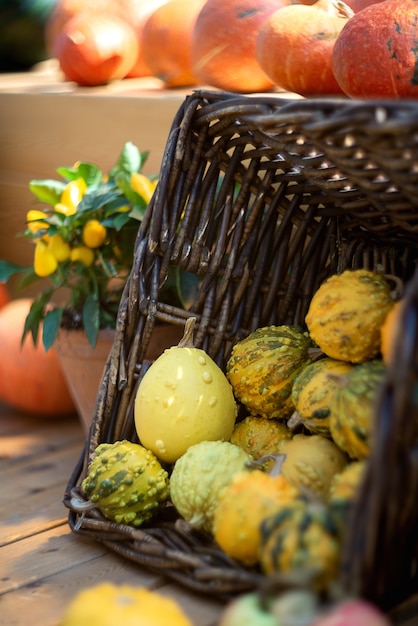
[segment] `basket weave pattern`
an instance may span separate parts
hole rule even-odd
[[[137,387],[149,364],[143,357],[158,321],[181,326],[191,314],[197,318],[195,345],[204,348],[222,368],[234,343],[258,327],[273,324],[303,323],[311,297],[325,277],[348,268],[366,267],[397,276],[407,287],[408,305],[405,309],[404,332],[397,345],[396,367],[389,370],[376,412],[376,439],[346,542],[341,572],[344,586],[390,608],[417,588],[418,526],[418,463],[417,436],[418,414],[416,387],[418,378],[418,278],[414,275],[418,254],[418,107],[408,103],[357,103],[342,100],[290,101],[274,96],[240,96],[224,93],[199,91],[188,96],[173,121],[162,164],[160,180],[138,234],[132,271],[121,301],[115,340],[99,389],[93,423],[83,454],[69,481],[65,498],[72,530],[99,541],[129,559],[168,576],[195,590],[223,597],[259,586],[263,578],[257,570],[248,570],[225,556],[209,538],[190,529],[169,505],[158,519],[140,529],[109,523],[95,509],[81,515],[77,507],[81,482],[96,445],[124,438],[137,441],[133,418],[133,405]],[[188,311],[161,303],[159,294],[172,264],[201,278],[198,293]]]

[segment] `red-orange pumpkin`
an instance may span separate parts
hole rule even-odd
[[[386,0],[345,0],[345,3],[352,9],[354,13],[357,13],[370,5],[385,1]]]
[[[51,349],[46,353],[40,341],[35,348],[31,337],[27,336],[21,347],[21,339],[25,320],[32,302],[31,298],[19,298],[9,302],[0,309],[0,400],[13,407],[28,413],[45,417],[50,417],[73,413],[75,409],[59,364],[55,351]]]
[[[254,92],[271,90],[273,83],[260,67],[255,55],[255,46],[257,34],[263,22],[276,10],[291,3],[292,0],[207,0],[198,17],[195,25],[192,42],[191,54],[193,71],[201,82],[223,90],[237,92]]]
[[[418,36],[418,0],[385,0],[371,5],[353,16],[338,36],[333,53],[333,68],[335,76],[341,88],[348,96],[368,99],[377,98],[418,98],[417,44]]]
[[[267,76],[280,88],[305,96],[318,95],[339,95],[343,93],[334,76],[332,66],[332,55],[334,44],[341,30],[348,21],[348,16],[336,9],[332,0],[323,0],[313,5],[296,4],[281,8],[269,17],[261,27],[256,40],[256,58]]]
[[[115,79],[124,78],[135,65],[138,54],[138,47],[137,38],[133,27],[117,16],[103,13],[86,12],[77,14],[65,23],[55,42],[56,55],[62,71],[67,79],[84,86],[95,86],[105,84]]]

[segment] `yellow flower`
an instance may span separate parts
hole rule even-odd
[[[56,234],[49,238],[48,247],[50,251],[58,262],[63,262],[70,258],[70,252],[71,252],[69,244],[63,240],[60,234]]]
[[[45,230],[49,228],[49,225],[42,220],[47,217],[46,213],[40,210],[32,209],[27,212],[26,218],[27,226],[31,233],[35,236],[34,238],[36,239],[36,234],[41,230]]]
[[[158,181],[151,181],[148,177],[143,174],[139,173],[132,173],[130,181],[131,187],[134,191],[144,199],[147,204],[150,200],[154,192],[156,185]]]
[[[84,244],[90,248],[97,248],[101,246],[106,240],[107,232],[106,227],[101,224],[98,220],[93,219],[86,222],[83,228],[82,237]]]
[[[58,264],[57,260],[50,250],[47,243],[41,240],[38,240],[35,247],[34,260],[34,270],[37,275],[41,277],[45,277],[51,275],[57,268]]]
[[[75,214],[78,206],[84,195],[87,189],[87,186],[83,178],[78,178],[68,183],[62,192],[60,202],[55,205],[55,210],[68,216]]]
[[[88,268],[93,262],[95,257],[94,253],[92,249],[85,246],[74,247],[71,251],[70,258],[73,262],[79,261]]]

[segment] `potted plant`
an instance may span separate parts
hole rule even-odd
[[[26,221],[26,230],[21,234],[34,244],[33,266],[23,267],[0,259],[0,282],[5,282],[13,275],[21,273],[20,287],[24,288],[42,279],[42,288],[34,299],[25,323],[22,339],[30,332],[35,344],[41,338],[46,351],[54,345],[61,360],[75,402],[84,420],[91,421],[92,411],[104,363],[111,347],[121,295],[132,264],[134,246],[139,225],[158,181],[143,174],[142,169],[148,154],[141,151],[131,142],[127,142],[111,170],[105,175],[97,164],[78,162],[73,167],[58,167],[59,180],[31,180],[29,187],[40,207],[28,210]],[[83,410],[78,390],[74,389],[75,380],[67,370],[67,349],[77,347],[78,353],[76,376],[88,386],[91,397]],[[96,360],[96,380],[92,383],[86,380],[80,369],[80,361],[93,356]],[[173,290],[173,281],[167,285],[166,303],[184,304],[183,295],[179,289]],[[187,285],[187,290],[194,287],[187,280],[176,284]],[[66,330],[76,331],[68,337]],[[88,370],[93,371],[95,367],[90,364]]]

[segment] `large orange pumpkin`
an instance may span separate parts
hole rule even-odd
[[[192,69],[191,56],[191,49],[192,35],[196,20],[206,0],[170,0],[159,7],[150,15],[143,26],[141,44],[142,59],[149,70],[149,74],[161,79],[168,88],[196,85],[198,80]]]
[[[262,23],[275,11],[284,6],[291,4],[291,0],[207,0],[197,19],[193,35],[191,53],[193,71],[201,82],[223,90],[237,92],[254,92],[271,90],[273,83],[267,76],[258,63],[255,54],[256,38]]]
[[[317,4],[311,5],[296,4],[281,8],[270,16],[261,27],[256,40],[256,57],[261,67],[269,78],[280,88],[305,96],[320,95],[339,95],[343,93],[333,74],[332,61],[333,47],[338,35],[349,19],[347,15],[338,11],[331,0],[324,0]]]
[[[27,336],[22,346],[21,341],[25,320],[32,302],[31,298],[17,298],[0,308],[0,400],[19,410],[44,417],[58,416],[75,412],[74,404],[66,385],[55,351],[51,349],[46,352],[40,341],[35,348],[31,337]]]
[[[418,0],[387,0],[370,5],[354,15],[348,22],[337,38],[333,52],[333,68],[336,79],[344,92],[350,97],[370,99],[375,98],[386,98],[393,99],[418,97],[417,57],[418,23]]]

